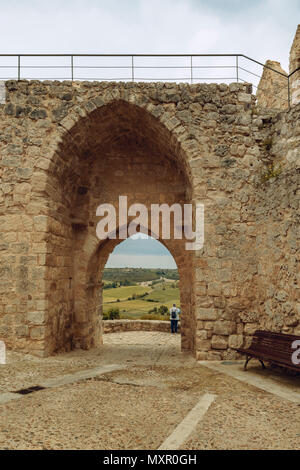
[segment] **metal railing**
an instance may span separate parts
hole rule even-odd
[[[256,90],[263,70],[267,69],[285,79],[287,83],[281,89],[287,89],[287,104],[290,108],[290,78],[298,69],[288,75],[243,54],[0,54],[0,74],[2,75],[4,70],[6,76],[0,76],[0,80],[43,80],[126,81],[141,82],[152,81],[197,83],[206,82],[250,82]],[[286,102],[285,98],[280,97],[278,92],[278,98]],[[215,77],[216,71],[226,73],[219,73]]]

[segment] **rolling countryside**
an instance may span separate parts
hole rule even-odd
[[[134,268],[110,268],[104,271],[103,282],[103,315],[104,319],[108,318],[110,309],[118,309],[119,313],[119,318],[128,319],[144,319],[148,318],[159,319],[168,319],[168,315],[165,308],[163,314],[163,306],[169,309],[175,302],[178,307],[180,303],[179,292],[179,276],[177,270],[138,269]]]

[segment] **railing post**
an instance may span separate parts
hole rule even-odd
[[[290,75],[288,75],[288,88],[287,86],[288,90],[288,109],[289,111],[291,106],[290,93]]]
[[[134,57],[132,54],[132,80],[134,83]]]
[[[193,57],[191,54],[190,60],[191,64],[190,62],[191,72],[191,84],[193,84]]]
[[[239,81],[239,67],[238,56],[236,56],[236,72],[237,84]]]
[[[73,55],[71,55],[71,80],[73,83],[74,75],[73,60]]]
[[[20,54],[19,56],[18,54],[18,81],[20,81],[21,71]]]

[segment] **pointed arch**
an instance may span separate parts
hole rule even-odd
[[[189,160],[175,131],[178,123],[158,106],[151,105],[140,97],[133,100],[129,97],[118,99],[111,96],[106,100],[96,98],[78,106],[76,115],[73,110],[60,123],[60,138],[54,142],[52,162],[48,169],[43,189],[47,201],[50,238],[48,245],[52,253],[51,262],[47,263],[48,279],[57,278],[55,291],[48,295],[49,303],[47,318],[49,352],[75,347],[88,348],[101,344],[101,325],[99,321],[99,300],[96,289],[100,285],[99,274],[103,268],[106,250],[111,250],[113,244],[101,245],[96,236],[96,209],[100,203],[112,203],[118,210],[118,199],[120,195],[127,195],[129,205],[137,201],[148,206],[152,203],[184,204],[191,201],[192,187]],[[194,325],[191,288],[191,281],[193,266],[192,254],[185,252],[181,244],[170,241],[172,246],[166,246],[172,254],[180,270],[188,270],[185,274],[186,283],[182,289],[182,302],[189,305],[187,309],[190,315],[183,330],[183,348],[192,350],[194,342]],[[62,259],[67,260],[62,267]]]

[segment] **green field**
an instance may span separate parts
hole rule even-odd
[[[171,307],[173,303],[179,304],[179,290],[178,288],[166,287],[165,289],[159,288],[154,289],[153,291],[149,293],[149,296],[147,296],[147,299],[151,299],[156,301],[160,303]]]
[[[163,288],[164,284],[160,283],[161,284],[156,284],[154,288],[147,286],[129,286],[103,290],[103,313],[107,313],[110,308],[115,307],[119,309],[121,318],[130,318],[135,319],[140,318],[155,307],[158,309],[161,305],[166,305],[169,309],[175,302],[179,307],[179,289],[177,288],[167,287]],[[134,294],[140,295],[147,292],[150,294],[141,299],[129,300],[127,299]],[[117,301],[118,298],[121,301]]]
[[[114,288],[109,289],[105,289],[103,292],[103,299],[105,303],[115,301],[118,299],[122,300],[126,300],[133,295],[141,295],[143,294],[151,291],[151,288],[147,286],[143,286],[137,285],[135,286],[125,286]]]
[[[133,301],[128,301],[120,302],[114,305],[115,306],[119,309],[121,318],[128,318],[137,319],[144,315],[145,314],[147,314],[152,305],[144,301],[140,300],[135,300]],[[104,311],[106,310],[104,307]]]
[[[164,305],[169,308],[175,303],[179,306],[178,271],[174,270],[140,269],[130,268],[110,268],[104,270],[103,280],[107,287],[103,291],[103,314],[105,315],[112,308],[119,309],[120,318],[136,319],[141,318],[155,308],[158,310],[160,306]],[[125,282],[136,284],[134,285],[119,285]],[[148,294],[141,298],[136,298],[132,299],[132,296],[137,297],[145,294]],[[154,313],[153,316],[159,318],[159,313]],[[168,319],[168,314],[160,317]],[[116,286],[107,286],[113,282]],[[150,285],[141,285],[146,282]],[[168,281],[164,279],[172,279],[172,281]]]

